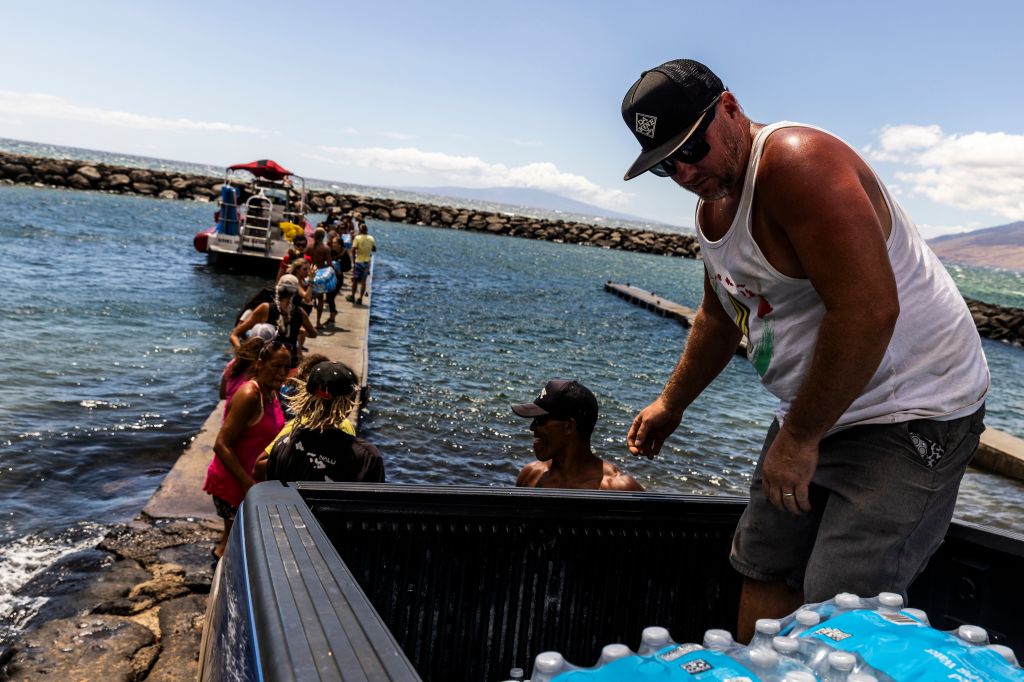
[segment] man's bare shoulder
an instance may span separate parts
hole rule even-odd
[[[524,466],[518,474],[516,482],[516,487],[537,487],[541,479],[548,471],[551,465],[547,462],[533,461]]]
[[[646,490],[633,477],[618,469],[615,465],[608,462],[604,462],[604,475],[601,484],[600,489],[604,490],[623,491],[637,491],[642,492]]]

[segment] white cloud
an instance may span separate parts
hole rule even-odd
[[[415,135],[396,131],[381,131],[379,134],[384,137],[400,141],[409,141],[415,139]]]
[[[352,148],[320,146],[321,155],[311,157],[329,163],[373,169],[385,172],[429,176],[432,184],[453,184],[474,187],[521,187],[548,191],[607,208],[623,207],[632,196],[620,190],[601,187],[583,176],[561,171],[551,162],[540,162],[514,167],[496,163],[489,163],[472,156],[457,156],[439,152],[428,152],[413,148]]]
[[[910,167],[895,173],[898,193],[925,197],[940,204],[965,210],[990,212],[1010,220],[1024,220],[1024,136],[999,132],[993,133],[975,132],[963,134],[945,134],[938,125],[920,126],[903,125],[886,127],[880,133],[877,147],[869,146],[866,150],[872,160],[890,162]]]
[[[187,118],[164,118],[121,111],[79,106],[57,96],[43,93],[32,93],[4,90],[0,90],[0,113],[7,113],[29,118],[42,117],[86,123],[167,132],[215,132],[238,133],[263,133],[262,129],[220,122],[195,121]]]

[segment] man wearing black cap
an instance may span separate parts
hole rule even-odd
[[[592,453],[590,441],[598,416],[598,403],[593,393],[578,381],[556,379],[548,382],[533,402],[512,406],[512,411],[520,417],[532,418],[530,429],[534,436],[534,450],[538,461],[527,464],[518,474],[516,487],[570,488],[627,491],[644,491],[643,487],[632,477]]]
[[[803,601],[822,601],[843,590],[862,594],[905,590],[940,543],[951,517],[960,480],[980,437],[989,375],[972,318],[950,277],[867,163],[847,144],[819,128],[787,122],[765,125],[750,120],[719,78],[704,65],[691,60],[674,60],[643,73],[623,99],[622,116],[643,149],[624,177],[628,180],[649,170],[698,195],[696,229],[705,268],[704,296],[684,351],[660,397],[637,415],[626,439],[632,453],[653,457],[680,423],[683,412],[729,362],[740,339],[747,336],[747,353],[764,386],[781,400],[752,479],[751,500],[735,533],[731,562],[745,578],[740,618],[740,636],[749,637],[755,617],[787,614]]]

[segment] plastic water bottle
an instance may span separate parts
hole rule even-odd
[[[531,682],[548,682],[561,673],[576,669],[575,667],[570,665],[559,652],[551,651],[539,653],[534,661],[533,673],[531,678]]]
[[[602,649],[601,654],[597,665],[599,666],[630,656],[633,652],[626,645],[619,643],[605,645]]]
[[[781,627],[781,622],[776,619],[769,619],[758,619],[755,624],[755,633],[752,638],[749,645],[753,649],[761,648],[770,650],[772,646],[772,639],[779,634]]]
[[[1020,667],[1018,660],[1013,650],[1008,646],[997,644],[991,644],[987,647],[998,653],[1009,663],[1014,666]]]
[[[821,615],[815,611],[811,610],[798,610],[794,616],[795,624],[789,632],[787,636],[791,637],[795,637],[802,633],[819,625],[821,621]]]
[[[772,639],[772,648],[781,658],[786,659],[794,660],[802,662],[803,660],[800,654],[800,642],[795,638],[789,637],[777,636]]]
[[[854,654],[844,651],[834,651],[828,654],[828,672],[824,679],[830,682],[848,682],[849,676],[852,672],[857,660]]]
[[[804,671],[791,671],[786,673],[783,679],[783,682],[817,682],[818,678],[812,673]]]
[[[969,625],[960,625],[955,633],[958,638],[967,643],[980,646],[989,644],[989,639],[987,631],[979,626]]]
[[[652,656],[667,646],[674,643],[671,639],[669,631],[665,628],[657,626],[651,626],[646,628],[642,631],[641,642],[638,653],[642,657]]]
[[[864,606],[863,601],[858,595],[850,593],[838,593],[835,598],[835,611],[832,615],[838,615],[845,612],[863,608]]]
[[[926,612],[922,610],[908,607],[902,609],[902,612],[913,617],[924,624],[930,626],[930,622]]]
[[[877,611],[885,613],[895,613],[902,609],[904,602],[902,595],[890,592],[882,592],[876,597],[878,604]]]
[[[875,676],[865,672],[853,672],[847,678],[847,682],[878,682],[878,680]]]
[[[703,646],[707,649],[722,652],[735,648],[736,644],[730,632],[726,630],[716,629],[710,629],[705,632],[703,640]]]
[[[525,678],[525,674],[523,669],[518,667],[514,667],[510,670],[509,679],[505,682],[522,682]]]

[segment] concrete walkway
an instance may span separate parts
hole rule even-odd
[[[202,491],[202,486],[213,451],[213,445],[222,422],[225,402],[221,401],[209,416],[188,448],[179,458],[160,486],[143,509],[143,513],[154,519],[192,519],[221,526],[222,521],[216,516],[211,497]],[[305,340],[310,353],[320,353],[351,368],[360,380],[361,403],[367,394],[368,342],[371,295],[364,296],[362,307],[345,300],[351,282],[346,276],[344,293],[339,293],[336,302],[338,310],[335,326],[318,333],[317,338]],[[358,413],[349,416],[358,429]],[[327,320],[327,312],[325,308],[323,319]],[[225,345],[229,332],[225,331]],[[311,316],[315,323],[315,310]]]

